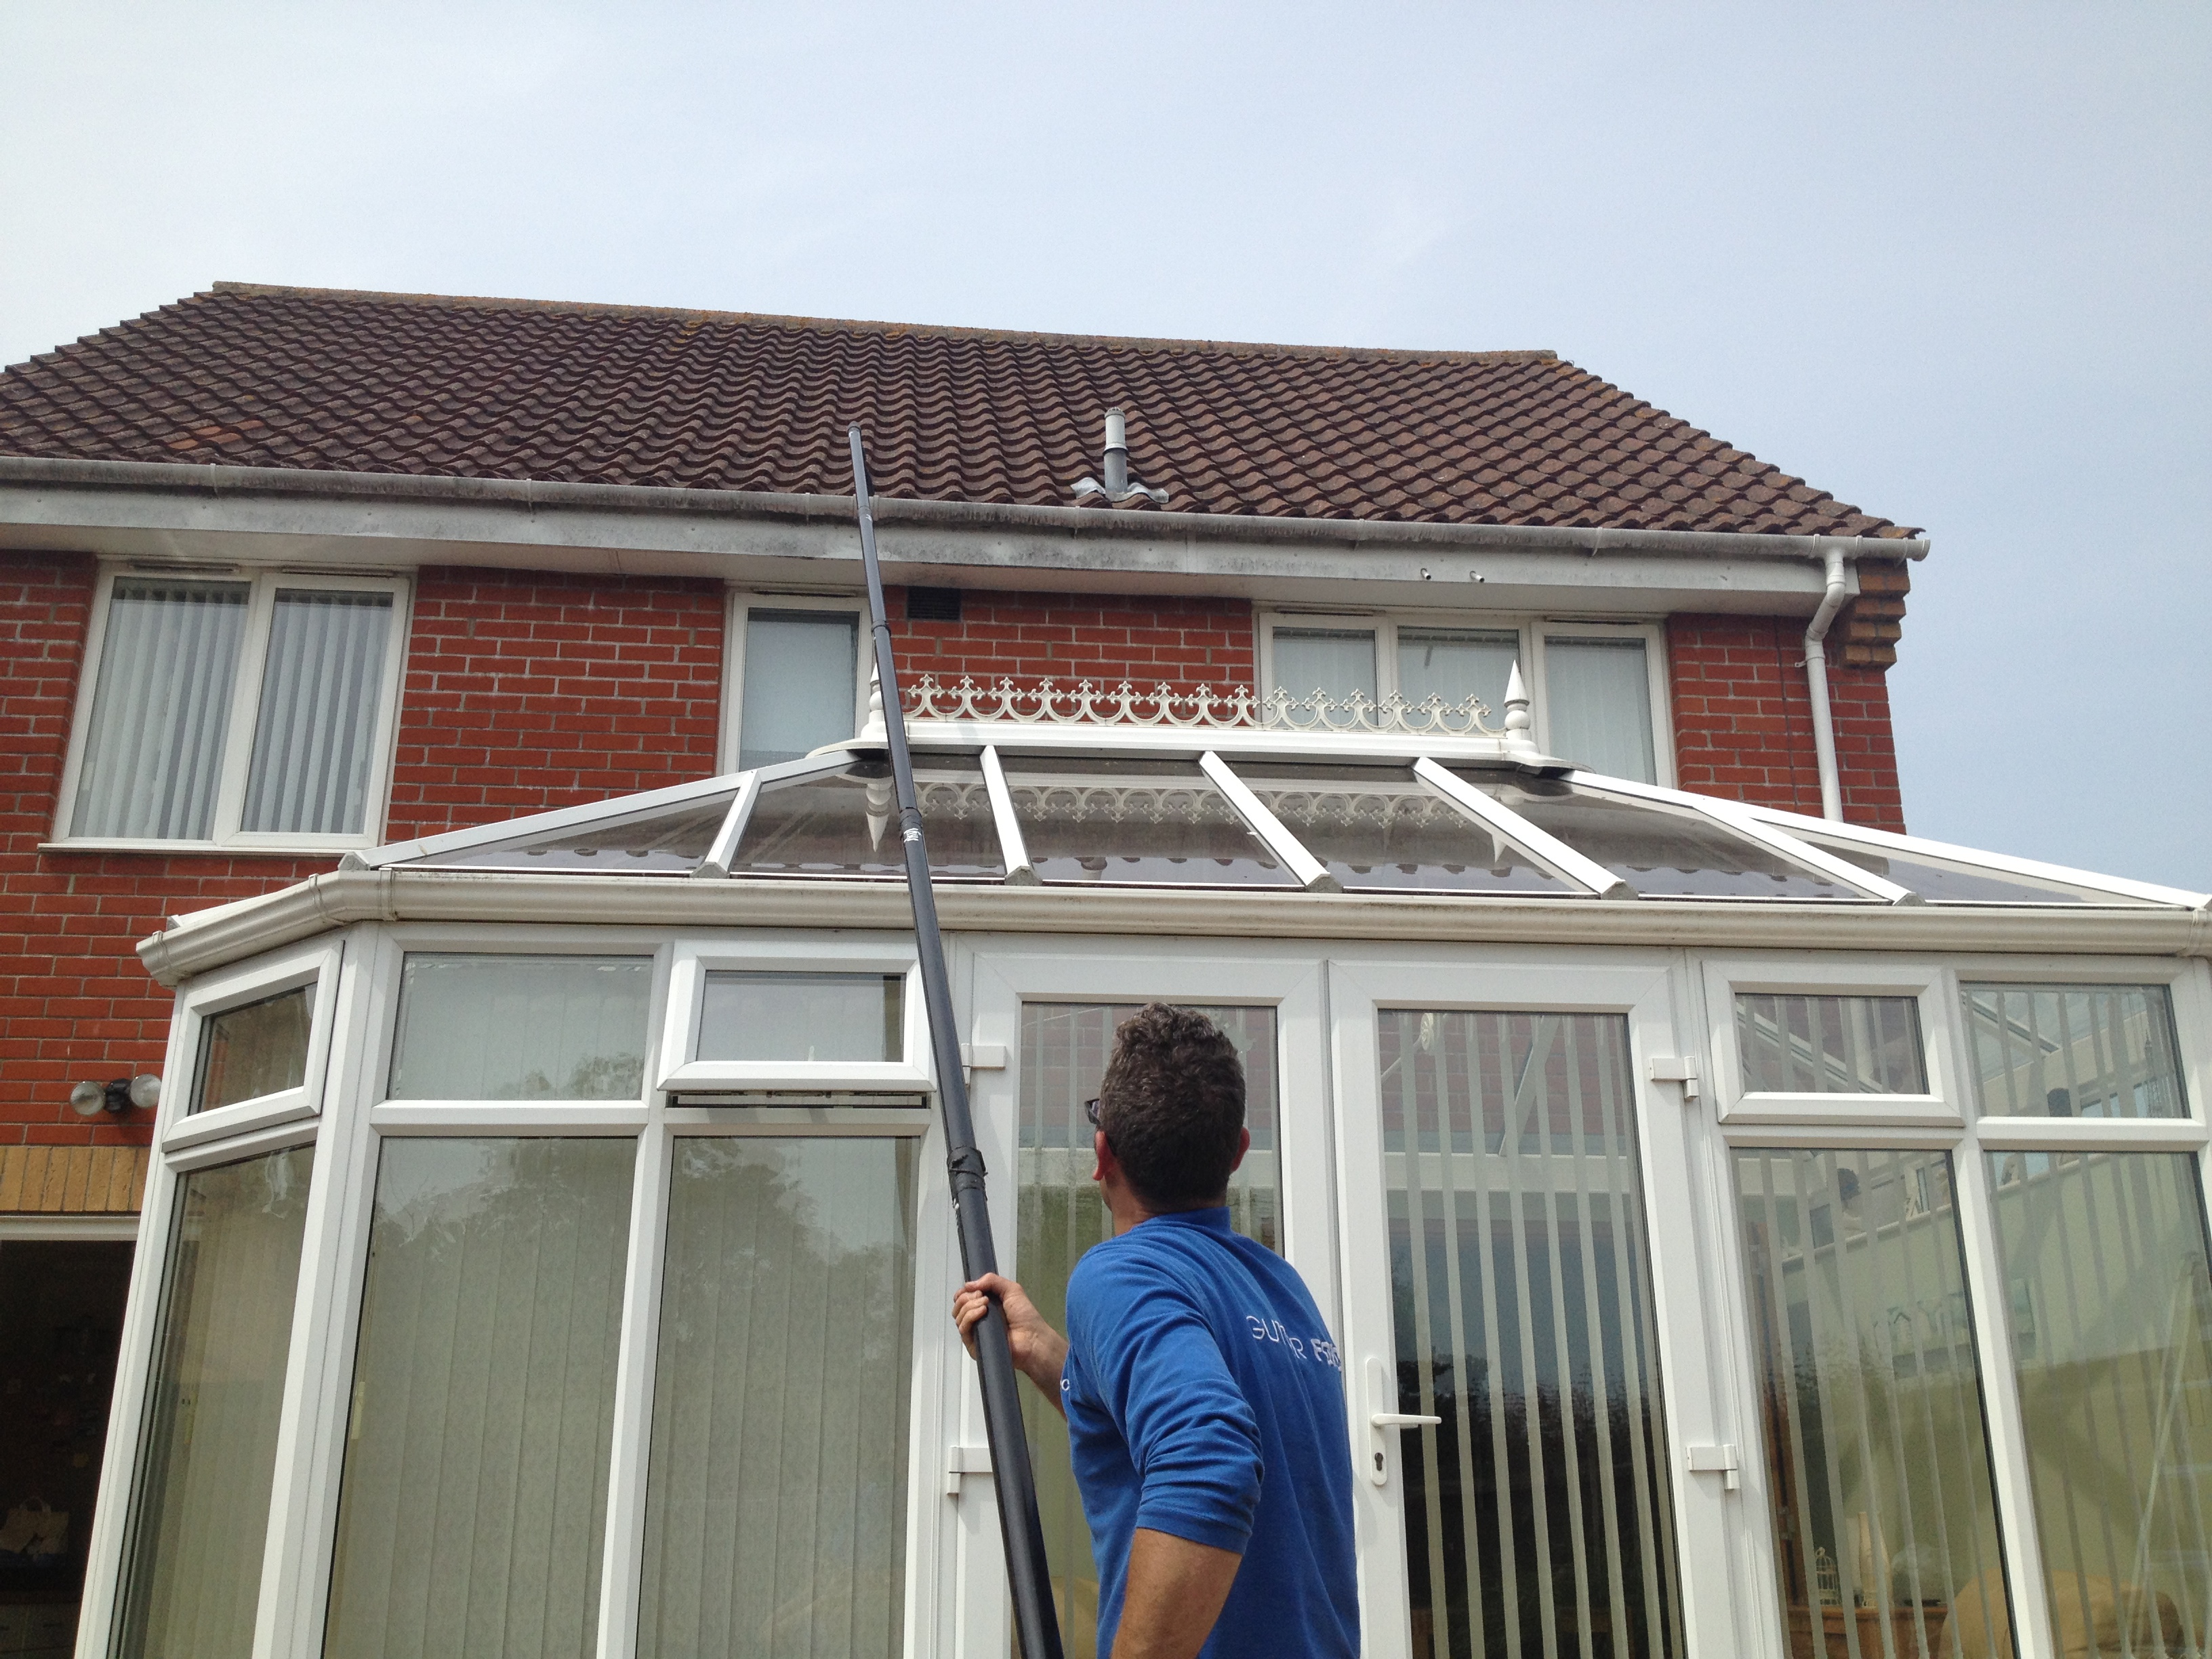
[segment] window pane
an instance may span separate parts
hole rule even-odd
[[[1735,998],[1737,1034],[1746,1092],[1925,1095],[1929,1093],[1916,997],[1895,997],[1738,994]]]
[[[1553,753],[1593,772],[1646,782],[1656,782],[1650,688],[1644,641],[1631,638],[1592,639],[1547,636],[1544,696],[1549,744]]]
[[[1138,1012],[1139,1005],[1024,1003],[1022,1011],[1018,1112],[1017,1274],[1048,1320],[1065,1329],[1066,1280],[1083,1252],[1110,1236],[1110,1222],[1094,1181],[1093,1134],[1082,1103],[1097,1095],[1119,1025]],[[1068,1659],[1096,1659],[1097,1587],[1089,1533],[1072,1472],[1066,1421],[1031,1390],[1024,1389],[1022,1403],[1062,1633]],[[1234,1043],[1244,1066],[1251,1149],[1230,1184],[1231,1221],[1237,1231],[1280,1251],[1276,1020],[1273,1008],[1197,1005]]]
[[[1788,833],[1873,873],[1890,880],[1932,902],[2130,904],[2134,902],[2116,895],[2089,895],[2083,890],[2028,876],[1964,866],[1929,858],[1881,849],[1863,842],[1802,832],[1793,827]]]
[[[2212,1642],[2212,1285],[2196,1157],[2185,1153],[1987,1153],[2036,1516],[2059,1652],[2203,1653]]]
[[[1386,888],[1566,893],[1578,891],[1535,864],[1525,854],[1420,784],[1408,767],[1334,767],[1239,761],[1233,769],[1300,842],[1349,890]]]
[[[653,965],[650,958],[409,953],[404,965],[387,1098],[443,1100],[635,1100],[641,1097]]]
[[[632,1139],[385,1139],[378,1166],[324,1649],[345,1659],[492,1659],[584,1658],[594,1650],[615,1378],[635,1152]]]
[[[902,1651],[916,1140],[684,1138],[675,1142],[649,1469],[637,1653],[644,1659],[746,1654],[808,1659],[890,1659]]]
[[[372,751],[380,707],[393,607],[391,592],[280,589],[276,595],[241,829],[250,831],[361,835],[366,830]]]
[[[213,833],[215,805],[249,590],[247,584],[117,580],[112,587],[95,695],[70,828],[76,836],[205,839]]]
[[[1969,983],[1961,988],[1974,1058],[1979,1110],[1999,1115],[2165,1118],[2186,1116],[2169,988],[2162,985],[2013,986]]]
[[[1417,1655],[1684,1652],[1626,1021],[1621,1016],[1382,1011],[1377,1032],[1400,1411],[1443,1417],[1442,1426],[1401,1431],[1407,1560]]]
[[[295,1089],[304,1083],[313,987],[310,984],[216,1014],[204,1021],[192,1110],[207,1110]]]
[[[799,758],[822,746],[854,736],[859,624],[857,614],[757,609],[748,612],[745,628],[738,764],[747,769]]]
[[[313,1150],[301,1146],[181,1177],[144,1419],[144,1438],[119,1600],[118,1652],[125,1659],[173,1655],[244,1655],[252,1650],[283,1388]]]
[[[1009,789],[1033,869],[1043,881],[1084,883],[1139,882],[1218,884],[1296,884],[1197,765],[1184,761],[1007,762]]]
[[[751,811],[733,860],[731,872],[747,876],[844,875],[903,879],[906,867],[890,767],[880,761],[862,761],[830,775],[764,787]],[[933,756],[916,759],[915,783],[933,875],[939,878],[1003,878],[1006,866],[979,763],[966,757]]]
[[[1521,652],[1518,631],[1425,629],[1401,626],[1397,630],[1398,690],[1408,703],[1419,703],[1433,695],[1447,704],[1460,704],[1470,697],[1479,698],[1491,713],[1494,726],[1503,714],[1510,672]]]
[[[1318,691],[1340,703],[1359,693],[1372,703],[1377,697],[1376,652],[1373,631],[1278,628],[1272,633],[1273,684],[1270,689],[1302,700]]]
[[[1740,1150],[1734,1154],[1749,1310],[1761,1368],[1763,1437],[1775,1535],[1775,1560],[1790,1652],[1907,1659],[2008,1659],[2005,1586],[1978,1366],[1948,1155],[1940,1152]]]
[[[408,860],[407,864],[484,869],[576,872],[587,874],[689,875],[706,857],[736,795],[733,790],[588,826],[545,830]]]
[[[702,1060],[761,1061],[897,1061],[903,1059],[903,975],[793,972],[710,972],[706,975],[697,1056]]]

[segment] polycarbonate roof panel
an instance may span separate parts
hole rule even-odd
[[[1538,866],[1528,854],[1474,820],[1419,782],[1409,766],[1366,767],[1245,762],[1233,764],[1237,775],[1346,890],[1413,890],[1571,894],[1580,890]]]
[[[1144,759],[1009,759],[1004,769],[1032,869],[1044,882],[1074,884],[1152,883],[1184,884],[1298,885],[1194,762]]]
[[[2059,904],[2102,903],[2125,904],[2138,902],[2118,895],[2092,893],[2069,885],[2012,872],[1877,848],[1861,842],[1806,833],[1792,828],[1784,831],[1872,873],[1895,882],[1931,902]]]
[[[733,876],[807,876],[903,878],[905,868],[894,785],[887,762],[856,761],[833,773],[763,786],[738,842],[729,872]],[[933,878],[1002,879],[1005,867],[981,765],[969,757],[917,757],[915,781]]]
[[[570,872],[592,874],[687,875],[703,860],[736,795],[733,789],[671,806],[424,855],[408,861],[415,866],[537,872]]]
[[[1866,900],[1865,895],[1684,808],[1644,799],[1611,795],[1563,781],[1468,768],[1458,774],[1494,799],[1625,880],[1640,896]]]

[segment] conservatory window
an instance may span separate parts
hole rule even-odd
[[[2176,1118],[2186,1116],[2170,991],[2163,985],[1966,985],[1961,988],[1984,1113],[2002,1115],[2095,1118]]]
[[[1745,1091],[1800,1094],[1926,1094],[1929,1092],[1919,1027],[1918,1000],[1912,996],[1827,995],[1739,992],[1735,998],[1738,1044]]]
[[[634,1101],[641,1098],[653,968],[652,958],[459,954],[409,952],[403,966],[387,1097],[396,1100],[507,1101]]]
[[[1568,893],[1577,890],[1500,834],[1477,822],[1419,781],[1410,767],[1336,767],[1262,761],[1239,761],[1235,773],[1316,859],[1349,890],[1395,888]]]
[[[277,1433],[313,1154],[301,1146],[189,1173],[178,1184],[120,1595],[117,1651],[125,1659],[179,1653],[245,1653],[252,1643],[276,1452]]]
[[[732,767],[749,769],[800,758],[817,748],[854,736],[866,688],[861,659],[862,616],[858,605],[830,601],[783,603],[742,598],[733,604],[732,636],[735,648],[728,679],[737,692],[729,726],[737,734]]]
[[[376,828],[397,688],[401,583],[366,580],[346,582],[275,575],[213,580],[113,574],[106,580],[89,696],[80,714],[64,836],[77,839],[361,845]]]
[[[1014,811],[1035,873],[1047,883],[1200,882],[1224,884],[1298,884],[1223,793],[1194,763],[1179,760],[1008,761],[1006,772]]]
[[[209,1016],[203,1025],[196,1082],[191,1110],[210,1110],[300,1088],[306,1080],[314,987],[303,985]]]
[[[632,1139],[385,1139],[380,1146],[347,1429],[324,1652],[338,1659],[394,1653],[527,1656],[590,1651],[595,1639],[618,1347],[636,1145]]]
[[[904,1057],[904,975],[821,972],[719,971],[705,974],[697,1059],[713,1061],[899,1061]]]
[[[890,767],[879,761],[854,761],[762,784],[733,855],[730,872],[747,876],[904,876],[906,866]],[[923,756],[916,758],[915,783],[933,875],[948,878],[1002,878],[1006,870],[980,764],[967,757]]]

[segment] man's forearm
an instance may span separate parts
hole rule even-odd
[[[1111,1659],[1193,1659],[1211,1633],[1229,1595],[1242,1559],[1238,1553],[1148,1528],[1135,1529],[1126,1577],[1123,1606]]]
[[[1040,1322],[1040,1328],[1031,1337],[1025,1352],[1017,1362],[1037,1389],[1064,1417],[1066,1410],[1060,1384],[1069,1348],[1066,1339]]]

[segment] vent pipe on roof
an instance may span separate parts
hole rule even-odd
[[[1078,500],[1091,494],[1103,495],[1116,506],[1140,496],[1164,507],[1170,499],[1167,490],[1146,487],[1132,480],[1128,471],[1127,447],[1124,411],[1117,406],[1104,412],[1103,484],[1088,475],[1072,486]]]
[[[1805,659],[1824,818],[1839,823],[1843,817],[1839,779],[1830,702],[1825,640],[1835,616],[1849,596],[1845,552],[1832,546],[1825,551],[1826,584],[1822,601],[1804,635]]]

